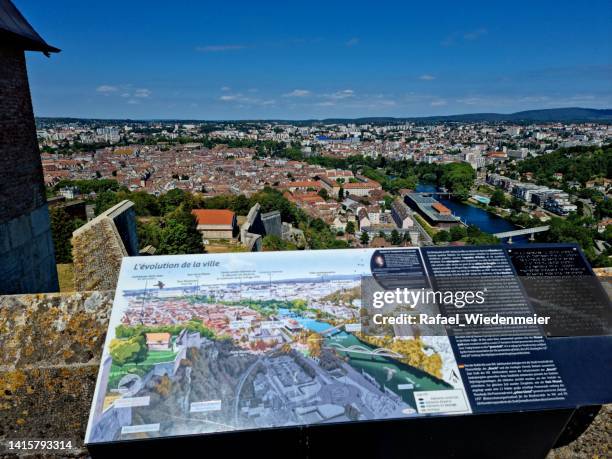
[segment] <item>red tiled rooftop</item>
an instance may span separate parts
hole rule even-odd
[[[232,211],[225,209],[193,209],[192,213],[196,218],[198,225],[232,225],[233,220],[235,215]]]

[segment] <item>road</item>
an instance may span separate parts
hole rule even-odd
[[[257,359],[246,371],[241,378],[238,385],[235,398],[234,415],[236,424],[238,423],[238,419],[239,401],[240,395],[243,385],[253,369],[261,362],[262,356],[260,355]]]

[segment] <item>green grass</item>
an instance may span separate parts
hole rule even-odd
[[[144,361],[136,363],[127,363],[123,365],[112,364],[109,374],[108,383],[108,389],[113,389],[117,387],[118,383],[123,376],[127,374],[136,374],[142,377],[148,373],[153,367],[155,364],[169,362],[174,360],[177,353],[171,350],[166,351],[149,351],[147,357]]]
[[[58,277],[60,288],[60,292],[70,292],[75,291],[74,275],[74,271],[73,264],[56,264],[57,269]]]
[[[414,216],[417,221],[423,228],[427,233],[432,239],[437,232],[437,231],[426,222],[421,216],[414,212]]]
[[[486,195],[488,196],[492,194],[494,190],[494,188],[488,185],[479,185],[476,189],[479,194]]]
[[[135,365],[145,365],[154,364],[171,361],[175,358],[177,353],[171,350],[164,351],[149,351],[147,357],[144,361]]]

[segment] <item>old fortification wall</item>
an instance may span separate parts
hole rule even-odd
[[[121,265],[121,261],[124,256],[137,255],[138,243],[136,231],[133,203],[129,201],[123,201],[112,208],[103,213],[74,232],[72,239],[72,247],[74,270],[75,289],[79,291],[102,290],[113,290],[116,285]]]

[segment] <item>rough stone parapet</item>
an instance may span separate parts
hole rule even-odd
[[[71,440],[74,446],[73,450],[60,452],[61,457],[86,456],[87,452],[83,445],[83,441],[96,380],[98,368],[113,300],[113,292],[88,292],[83,293],[9,296],[0,297],[0,404],[0,445],[5,445],[8,440],[28,439]],[[0,456],[4,457],[7,452],[0,449]]]
[[[73,255],[75,287],[77,291],[108,290],[115,289],[123,257],[138,254],[138,241],[136,231],[135,213],[133,209],[133,203],[126,200],[111,208],[75,231],[72,238],[72,251]]]

